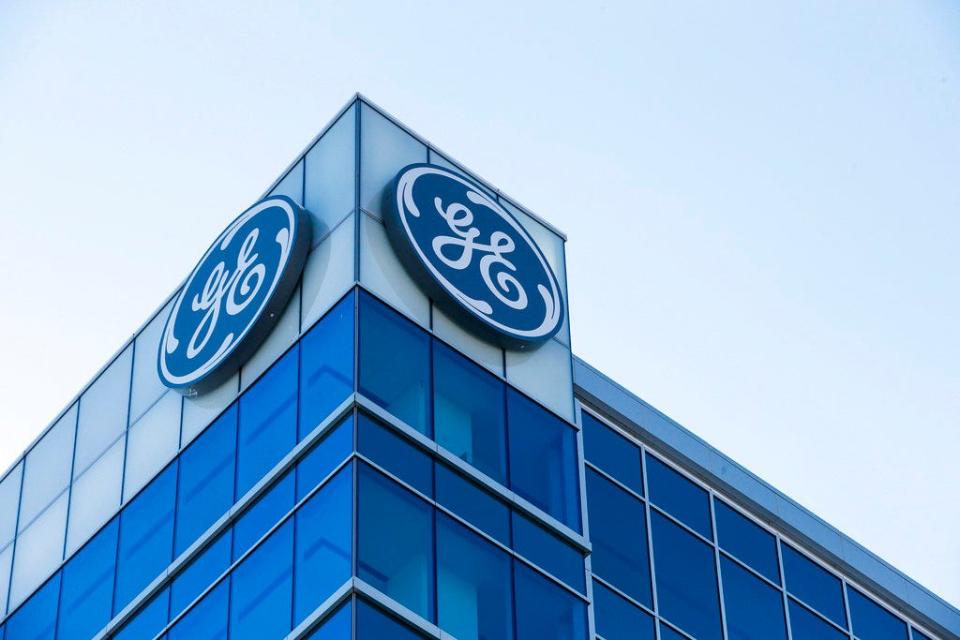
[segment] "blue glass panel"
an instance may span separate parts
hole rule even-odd
[[[114,604],[114,614],[120,611],[166,568],[172,559],[174,526],[174,506],[176,498],[177,465],[175,461],[152,481],[121,513],[117,570]]]
[[[354,389],[353,373],[354,369],[354,294],[347,296],[310,330],[301,340],[300,403],[300,419],[299,436],[301,440],[328,416]]]
[[[508,411],[511,489],[576,531],[580,531],[579,484],[577,474],[577,460],[576,431],[561,420],[513,390],[508,393]]]
[[[789,605],[791,631],[793,640],[847,640],[848,636],[799,604],[791,599]]]
[[[234,527],[233,559],[236,560],[244,553],[285,515],[292,509],[295,501],[294,496],[294,476],[293,472],[289,472],[277,483],[238,519]]]
[[[10,640],[53,640],[56,633],[56,620],[61,577],[61,573],[57,572],[18,609],[8,620],[6,627],[6,637]]]
[[[293,522],[289,521],[278,529],[233,571],[231,581],[230,638],[234,640],[261,640],[267,638],[283,638],[291,628],[290,604],[292,600],[293,576]]]
[[[719,640],[722,635],[714,549],[673,523],[659,513],[652,512],[652,536],[653,540],[659,613],[672,623],[700,640]]]
[[[648,487],[651,501],[708,539],[712,537],[712,531],[708,493],[653,456],[646,456]]]
[[[359,485],[359,577],[416,613],[429,620],[434,620],[433,509],[419,498],[365,465],[361,465]],[[390,514],[389,522],[384,520],[384,514]]]
[[[175,548],[175,555],[179,555],[234,504],[235,451],[237,432],[237,407],[233,405],[190,445],[180,456],[180,471]]]
[[[652,598],[648,551],[645,509],[642,502],[595,472],[586,470],[586,486],[590,533],[593,548],[592,557],[592,571],[643,605],[652,606]]]
[[[852,631],[859,640],[907,640],[907,628],[905,623],[882,607],[871,600],[855,589],[848,587],[848,593]]]
[[[344,216],[354,209],[356,169],[355,165],[356,111],[352,106],[333,124],[307,153],[305,159],[305,206],[314,221],[313,239],[314,245]]]
[[[593,582],[594,614],[597,634],[607,640],[654,640],[655,634],[653,618],[630,602],[598,582]]]
[[[391,429],[380,424],[362,413],[358,415],[358,450],[388,471],[428,496],[433,496],[433,467],[431,457],[418,449]]]
[[[585,573],[584,556],[577,550],[561,539],[517,512],[513,512],[513,548],[520,554],[582,593],[585,593]]]
[[[230,590],[230,579],[228,578],[207,594],[201,602],[187,613],[167,634],[167,640],[222,640],[227,637],[228,621],[228,610]]]
[[[438,626],[460,640],[509,639],[513,637],[513,626],[511,580],[511,561],[508,555],[445,515],[439,514],[437,524],[437,590]]]
[[[783,603],[782,593],[757,578],[748,571],[727,558],[721,558],[721,567],[728,640],[769,640],[786,639],[786,624]]]
[[[58,627],[58,637],[62,640],[85,640],[92,637],[110,620],[118,535],[118,518],[114,518],[68,562],[63,571],[61,600]]]
[[[351,640],[352,636],[352,601],[348,601],[326,618],[321,625],[306,637],[310,640]]]
[[[520,562],[514,562],[516,621],[517,638],[549,638],[553,640],[585,640],[588,634],[587,627],[586,604],[571,594]]]
[[[164,628],[168,621],[168,603],[169,589],[165,589],[156,596],[130,621],[114,636],[114,640],[152,640]]]
[[[434,434],[438,444],[499,482],[506,484],[507,477],[504,385],[496,378],[443,344],[434,342]]]
[[[356,607],[357,621],[357,640],[421,640],[423,636],[364,600],[359,599]]]
[[[353,428],[354,416],[350,414],[333,427],[297,464],[297,500],[302,499],[325,478],[345,459],[349,456],[353,449]]]
[[[172,585],[170,603],[171,617],[175,617],[183,610],[222,574],[229,566],[231,562],[231,529],[222,534],[195,559],[191,562],[189,566],[176,577]]]
[[[582,415],[582,427],[585,459],[589,461],[631,489],[643,496],[643,487],[641,471],[641,453],[638,447],[584,411]]]
[[[395,416],[420,432],[429,435],[430,413],[429,393],[430,379],[430,341],[426,333],[369,295],[362,292],[360,300],[360,344],[359,371],[361,392]]]
[[[296,534],[295,564],[294,625],[298,624],[309,615],[344,583],[349,579],[352,569],[351,555],[352,539],[352,468],[346,467],[297,511],[295,518]]]
[[[687,638],[671,628],[665,624],[660,624],[660,640],[689,640]]]
[[[785,579],[787,590],[842,627],[846,629],[846,618],[843,600],[842,585],[839,579],[798,552],[788,545],[783,544],[782,548]]]
[[[298,350],[295,346],[265,373],[240,399],[239,442],[237,477],[237,496],[242,496],[294,447],[297,441],[297,410]]]
[[[436,499],[441,505],[452,510],[459,516],[487,533],[505,545],[510,546],[510,511],[508,507],[488,493],[456,472],[439,463],[436,467]]]
[[[715,500],[718,542],[721,547],[775,583],[780,584],[779,570],[775,537],[721,501]]]
[[[922,633],[913,627],[911,630],[913,640],[932,640],[932,638]]]

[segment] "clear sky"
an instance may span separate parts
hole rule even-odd
[[[795,499],[955,604],[960,604],[960,295],[960,5],[950,0],[746,2],[360,2],[75,2],[0,1],[0,276],[0,465],[6,467],[181,280],[227,221],[252,202],[354,92],[361,91],[446,151],[567,232],[574,351]]]

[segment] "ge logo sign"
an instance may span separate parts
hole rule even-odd
[[[230,376],[253,352],[258,344],[271,330],[293,291],[309,250],[311,226],[304,211],[287,197],[278,196],[263,200],[244,212],[227,227],[208,250],[190,275],[176,299],[163,331],[158,354],[158,371],[163,384],[189,395],[212,388]]]
[[[386,192],[386,226],[393,245],[406,265],[448,310],[504,346],[521,348],[546,340],[556,333],[563,319],[564,307],[557,280],[538,246],[516,219],[472,181],[461,175],[440,167],[426,164],[413,164],[402,169]]]

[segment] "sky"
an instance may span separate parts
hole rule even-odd
[[[946,0],[747,2],[374,2],[76,2],[4,0],[0,5],[0,336],[0,467],[6,468],[181,281],[226,223],[256,199],[346,101],[359,90],[445,151],[566,232],[573,347],[577,354],[954,605],[960,604],[960,463],[960,5]]]

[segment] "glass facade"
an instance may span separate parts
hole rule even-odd
[[[568,327],[537,351],[505,352],[458,329],[397,266],[382,231],[379,192],[402,165],[420,160],[456,166],[360,98],[345,109],[271,190],[305,203],[314,219],[314,246],[299,288],[279,327],[234,378],[200,398],[184,398],[159,386],[152,366],[162,322],[153,318],[0,481],[0,640],[273,638],[360,639],[561,640],[796,640],[831,638],[866,640],[947,638],[924,629],[745,508],[593,410],[594,399],[576,403]],[[498,194],[542,246],[561,283],[566,283],[562,236]]]

